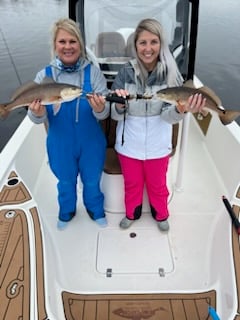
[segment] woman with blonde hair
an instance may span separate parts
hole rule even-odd
[[[106,95],[108,91],[105,78],[99,69],[88,61],[85,56],[85,49],[81,33],[76,23],[72,19],[64,18],[54,23],[52,37],[52,52],[53,58],[50,64],[36,74],[35,82],[40,83],[48,76],[57,82],[75,85],[83,89],[83,95],[71,101],[65,102],[60,105],[53,105],[43,106],[40,100],[33,101],[29,108],[28,114],[31,120],[36,123],[43,123],[46,119],[48,123],[47,148],[50,167],[58,180],[58,196],[59,210],[57,227],[63,230],[76,214],[77,198],[77,193],[76,188],[78,175],[80,176],[83,187],[83,201],[90,218],[94,220],[99,226],[106,226],[107,222],[103,208],[104,196],[100,189],[100,181],[105,159],[106,143],[104,134],[100,125],[97,119],[103,119],[108,116],[108,109],[105,105],[105,100],[102,95]],[[84,92],[96,92],[86,99]]]
[[[152,215],[161,231],[168,231],[169,227],[168,219],[169,215],[168,206],[168,197],[169,193],[166,180],[169,158],[172,151],[172,124],[179,122],[185,117],[185,112],[189,111],[193,113],[201,111],[205,104],[205,99],[200,95],[195,95],[190,97],[187,104],[180,108],[164,103],[154,96],[158,90],[171,86],[180,86],[183,82],[181,74],[171,53],[161,25],[156,19],[144,19],[138,25],[134,34],[134,46],[135,58],[123,66],[116,77],[112,87],[119,97],[129,95],[154,97],[151,99],[142,99],[130,100],[125,104],[116,104],[112,112],[113,118],[118,121],[116,132],[116,141],[115,146],[119,159],[124,179],[126,216],[120,221],[120,227],[126,229],[141,216],[144,185],[146,186],[150,207]]]

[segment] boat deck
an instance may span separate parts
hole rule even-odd
[[[41,230],[41,228],[36,207],[31,208],[28,212],[16,208],[15,205],[21,203],[31,201],[31,197],[27,190],[22,183],[17,182],[17,178],[13,171],[11,181],[15,181],[17,185],[5,186],[1,192],[1,203],[7,205],[13,205],[13,210],[5,209],[0,211],[1,261],[1,289],[0,293],[1,303],[1,308],[0,315],[1,319],[13,319],[21,317],[27,319],[31,302],[30,297],[31,271],[31,256],[30,249],[32,245],[30,242],[31,237],[28,231],[28,225],[27,221],[30,216],[34,224],[35,238],[36,273],[38,304],[39,308],[38,313],[38,319],[46,319],[47,315],[45,303],[44,286],[44,263]],[[166,319],[207,319],[208,313],[208,305],[216,307],[216,290],[202,293],[179,294],[79,294],[62,291],[62,298],[64,309],[66,319],[86,320],[97,319],[105,320],[110,319],[114,320],[120,317],[131,319],[159,319],[160,316]]]
[[[77,215],[63,232],[56,229],[57,206],[56,197],[56,181],[50,172],[46,157],[41,166],[35,186],[31,193],[17,171],[9,171],[9,178],[0,191],[0,297],[1,303],[0,318],[5,320],[19,318],[28,319],[32,303],[36,301],[35,319],[107,320],[130,319],[199,320],[210,319],[208,315],[208,305],[216,309],[226,300],[228,315],[239,307],[239,302],[234,299],[232,292],[233,284],[237,283],[237,292],[240,288],[240,259],[238,235],[232,227],[220,197],[226,190],[201,140],[191,136],[184,166],[183,189],[178,193],[174,187],[176,172],[177,155],[171,160],[168,178],[168,182],[171,193],[169,206],[171,214],[169,219],[170,231],[166,234],[159,231],[149,212],[143,213],[142,218],[136,222],[127,230],[120,230],[118,225],[124,213],[106,213],[109,224],[107,228],[101,229],[89,218],[81,202],[81,186],[79,186],[79,201]],[[232,254],[229,249],[229,243],[220,239],[228,239],[234,251],[234,259],[235,273],[232,267]],[[240,208],[235,205],[234,210],[239,218]],[[235,312],[232,319],[239,320],[239,316]],[[219,278],[219,274],[224,272],[226,279]],[[34,288],[35,296],[29,294]],[[220,248],[213,245],[220,242]],[[190,133],[194,135],[194,127]],[[235,274],[235,278],[230,277]]]

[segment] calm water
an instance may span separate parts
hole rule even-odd
[[[59,18],[68,16],[68,0],[0,0],[0,93],[0,102],[8,102],[12,92],[21,84],[34,79],[37,72],[45,66],[50,60],[50,32],[53,22]],[[26,109],[17,109],[10,114],[6,120],[0,120],[0,152],[26,114]]]
[[[46,65],[50,59],[50,30],[52,23],[60,17],[68,16],[68,0],[0,0],[0,102],[8,101],[11,94],[19,85],[33,79],[37,71]],[[205,84],[210,87],[221,97],[222,103],[226,109],[231,108],[240,108],[240,92],[239,88],[240,78],[240,62],[239,58],[240,54],[240,21],[239,17],[240,7],[240,0],[200,0],[199,34],[198,39],[196,66],[196,73]],[[0,152],[26,114],[26,109],[13,111],[6,120],[0,120]]]
[[[240,21],[239,17],[240,7],[240,0],[200,0],[200,7],[199,30],[197,50],[196,69],[196,73],[203,82],[218,94],[222,101],[222,105],[227,109],[229,108],[240,109],[240,92],[239,88],[240,80]],[[240,119],[238,119],[238,123],[240,124]]]

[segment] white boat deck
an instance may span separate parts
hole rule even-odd
[[[182,181],[178,181],[179,192],[175,190],[180,144],[177,153],[171,158],[168,175],[168,183],[170,191],[169,203],[170,215],[170,230],[167,234],[160,232],[150,213],[145,210],[140,220],[136,221],[128,230],[119,229],[119,223],[124,215],[123,209],[118,212],[106,212],[109,227],[101,228],[89,218],[82,204],[81,197],[81,183],[78,187],[79,200],[77,214],[65,230],[59,231],[56,226],[58,210],[56,180],[49,168],[45,151],[45,133],[43,127],[31,124],[29,120],[25,119],[25,125],[20,128],[1,158],[1,165],[5,173],[1,181],[5,183],[10,172],[15,170],[18,176],[31,191],[32,200],[21,204],[21,209],[26,211],[36,206],[41,222],[44,256],[44,287],[49,318],[63,319],[62,292],[68,292],[74,294],[94,294],[98,295],[109,294],[184,294],[205,293],[213,290],[217,295],[217,309],[222,318],[230,320],[236,313],[238,302],[236,290],[236,280],[232,250],[232,223],[222,201],[222,195],[231,196],[230,200],[239,204],[239,199],[234,198],[238,185],[239,169],[237,165],[240,149],[234,149],[235,158],[231,159],[229,150],[239,146],[239,141],[230,138],[231,143],[224,144],[224,152],[217,144],[213,145],[215,160],[211,158],[208,149],[212,136],[219,133],[222,142],[221,130],[225,130],[223,136],[233,134],[222,126],[212,124],[207,141],[195,121],[190,120],[189,138],[184,161]],[[116,190],[111,187],[104,191],[107,197],[119,198],[121,203],[123,197],[123,190]],[[34,258],[34,245],[32,244],[31,257],[32,267],[31,276],[34,280]],[[110,179],[104,172],[103,177],[103,185],[107,186],[106,179]],[[13,209],[14,205],[3,205],[1,209]],[[13,149],[16,153],[16,157],[9,161]],[[220,175],[218,170],[221,166],[229,171],[222,170]],[[34,241],[34,235],[30,235],[30,244]],[[28,217],[29,228],[33,222]],[[19,143],[22,138],[25,143]],[[122,179],[119,175],[116,180]],[[148,208],[145,202],[144,208]]]
[[[213,274],[217,271],[212,267],[208,268],[212,258],[211,237],[221,237],[217,231],[219,218],[226,223],[221,232],[229,232],[230,224],[229,218],[225,212],[221,197],[225,192],[224,186],[218,176],[198,132],[195,137],[191,127],[191,133],[184,168],[183,188],[181,192],[174,191],[174,186],[176,173],[175,158],[171,160],[169,171],[169,187],[171,191],[170,206],[170,230],[168,234],[161,233],[151,215],[147,212],[127,230],[122,230],[117,226],[125,213],[106,213],[109,225],[106,229],[99,228],[88,216],[80,201],[76,216],[64,231],[57,230],[56,225],[58,211],[56,197],[56,180],[49,171],[46,159],[43,164],[38,178],[37,187],[34,192],[37,203],[42,203],[39,208],[40,216],[43,222],[43,231],[47,247],[47,261],[52,261],[47,268],[52,268],[46,273],[49,278],[57,275],[60,287],[72,292],[92,293],[137,292],[152,292],[181,291],[208,290],[215,286],[217,279]],[[231,256],[226,251],[221,257],[221,264]],[[112,277],[106,277],[107,269],[112,269]],[[81,201],[81,191],[79,187],[79,198]],[[162,269],[166,276],[160,275]],[[55,263],[55,268],[51,267]]]

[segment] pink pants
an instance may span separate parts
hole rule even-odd
[[[166,181],[166,177],[169,160],[169,156],[160,159],[140,160],[130,158],[120,154],[118,154],[119,159],[124,179],[125,191],[125,205],[127,218],[134,220],[139,218],[140,216],[136,216],[136,208],[138,208],[142,205],[144,184],[146,188],[153,218],[159,221],[167,219],[169,215],[167,202],[169,193]]]

